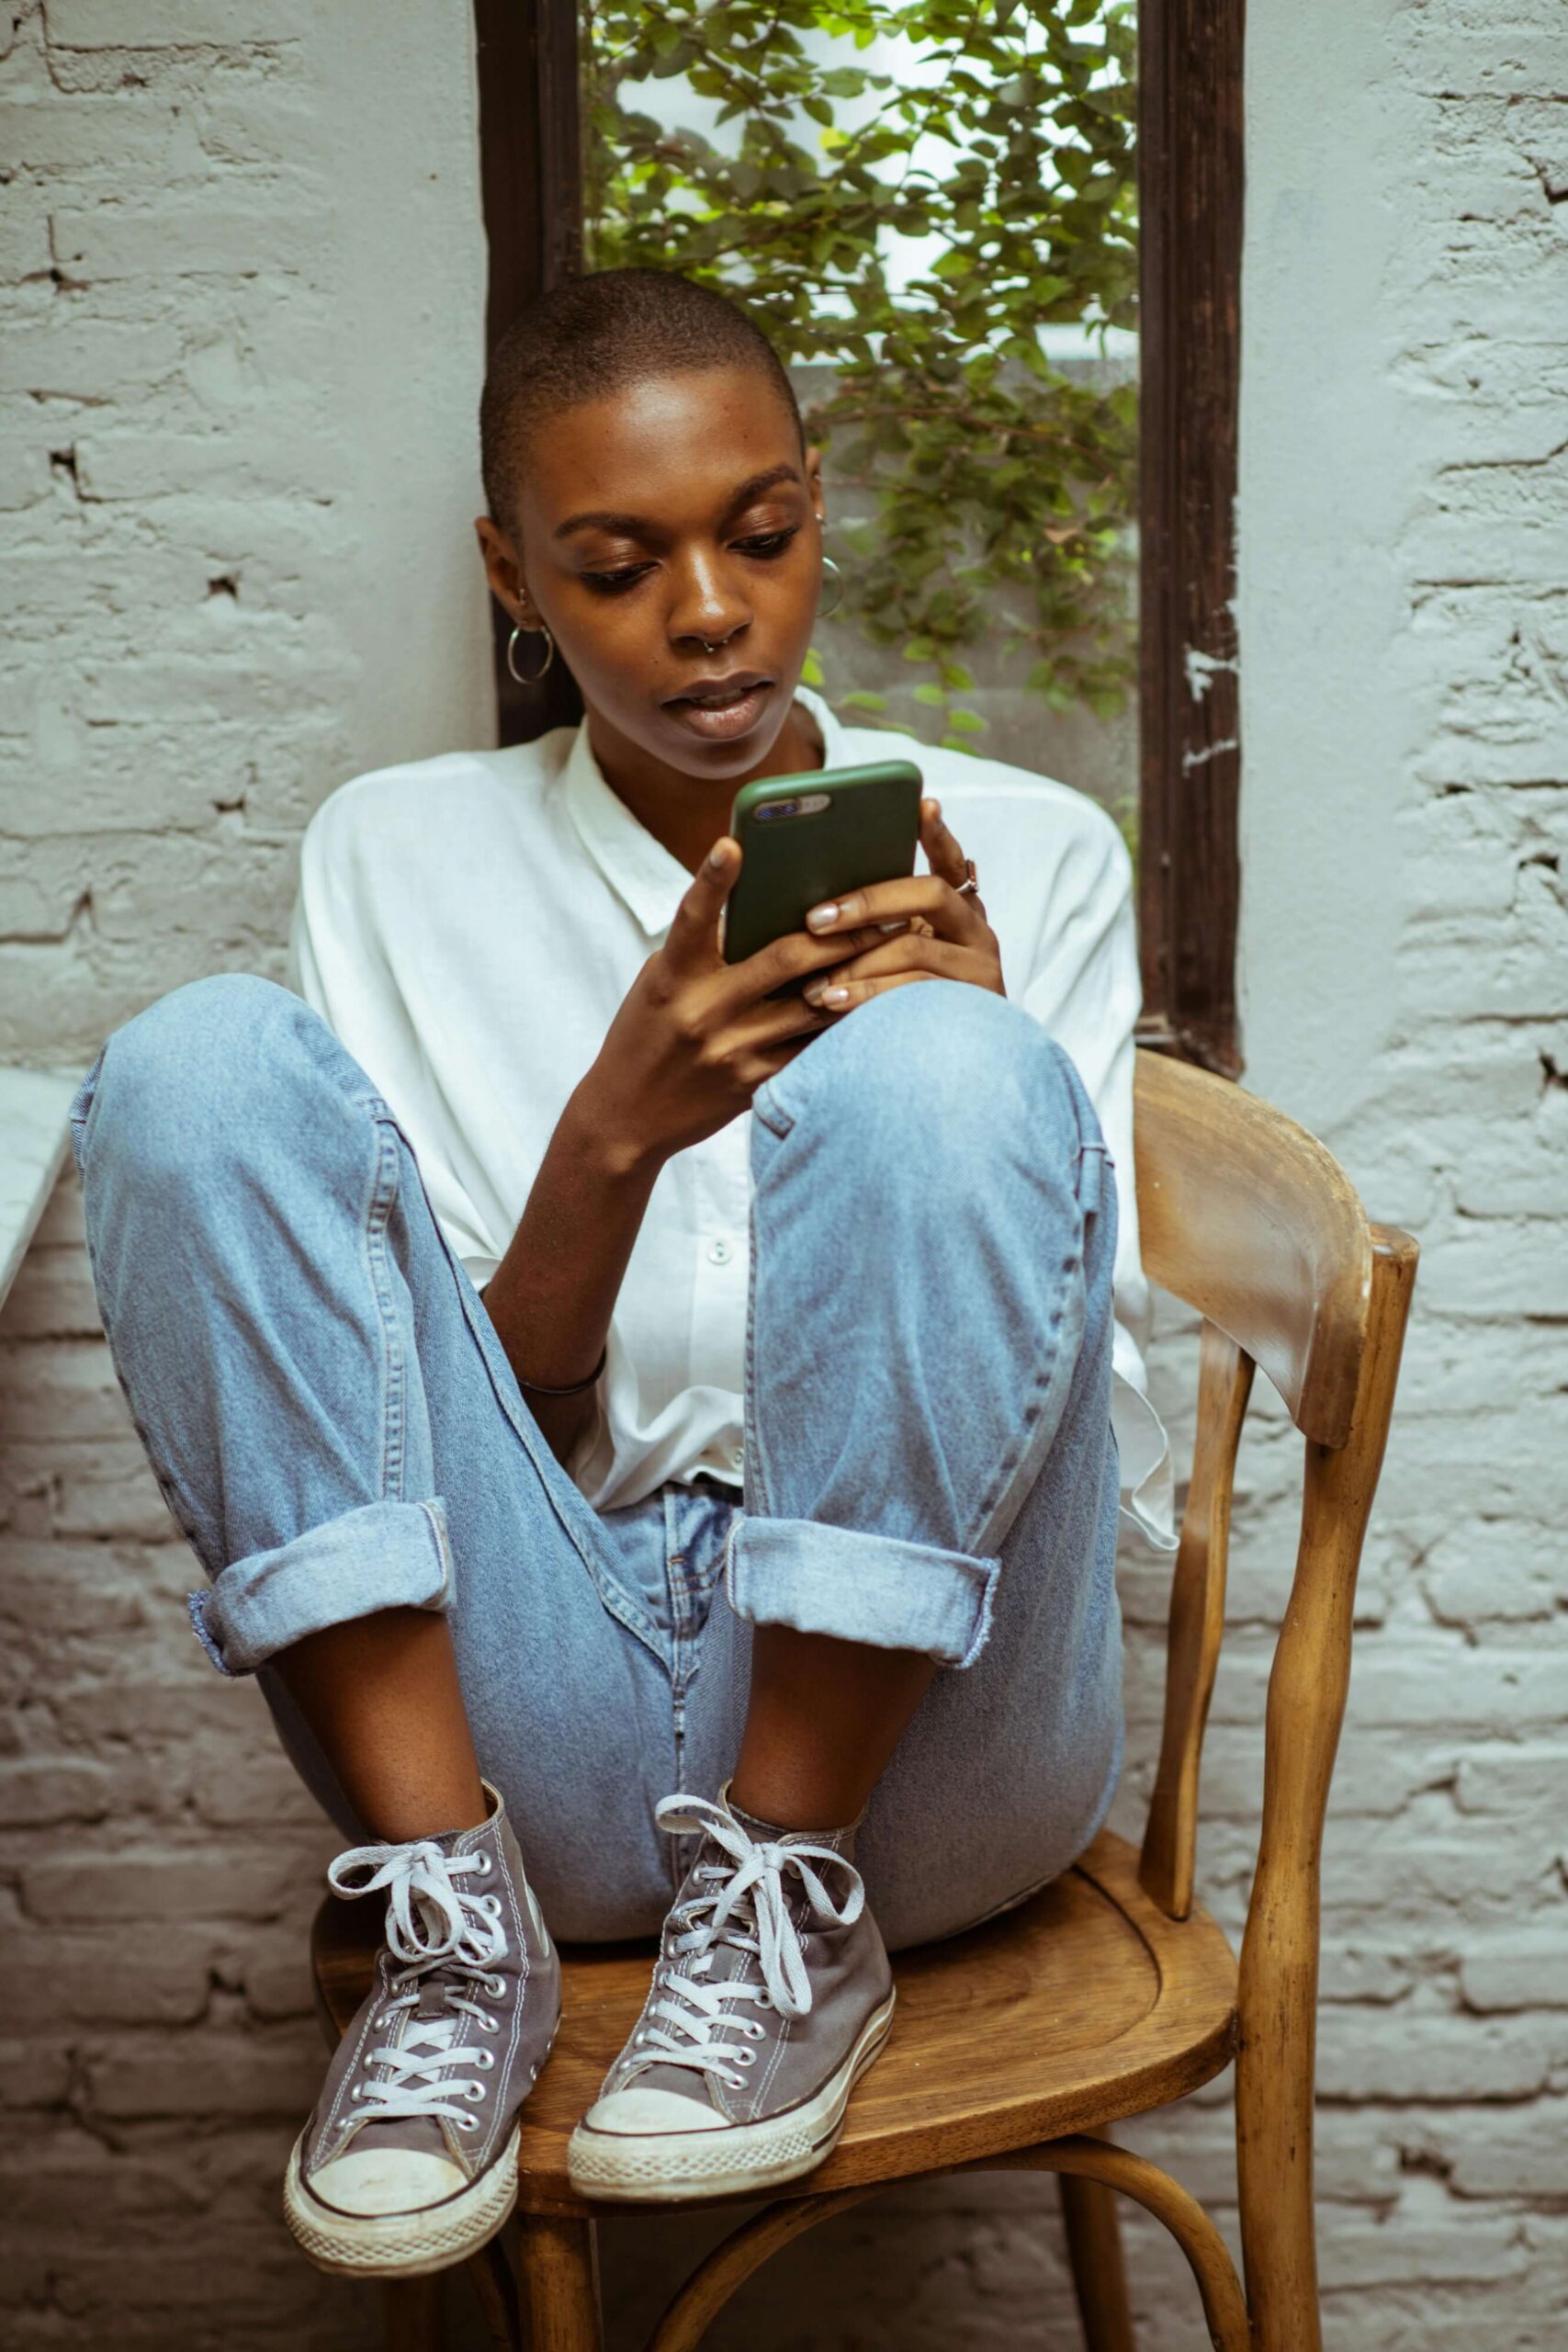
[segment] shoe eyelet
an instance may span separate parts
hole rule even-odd
[[[467,2132],[478,2131],[480,2127],[479,2120],[476,2117],[460,2117],[455,2119],[457,2128]]]
[[[742,2090],[745,2086],[743,2076],[730,2073],[725,2078],[728,2087],[737,2091]]]
[[[500,2020],[487,2014],[479,2020],[481,2030],[489,2034],[498,2033],[501,2029]]]
[[[489,1997],[497,2000],[504,2000],[506,1994],[506,1980],[499,1974],[486,1980],[485,1988]]]
[[[350,2095],[352,2099],[357,2101],[363,2098],[366,2086],[356,2083],[353,2086]]]
[[[735,2063],[739,2065],[749,2067],[755,2063],[755,2052],[748,2048],[736,2052],[735,2056]]]
[[[462,2094],[472,2103],[479,2103],[486,2097],[485,2086],[479,2083],[471,2081],[466,2084]]]
[[[493,2052],[486,2051],[476,2053],[475,2063],[481,2070],[487,2072],[492,2070],[495,2063]]]
[[[502,1911],[502,1902],[498,1894],[490,1894],[479,1899],[483,1907],[493,1918],[500,1918]]]
[[[487,1877],[491,1874],[492,1866],[491,1858],[487,1852],[479,1851],[475,1858],[478,1863],[479,1874],[482,1877]]]
[[[756,2005],[759,2008],[772,2010],[775,2006],[772,1996],[765,1991],[759,1993],[756,1996]]]
[[[754,2019],[746,2021],[746,2030],[749,2039],[754,2041],[760,2041],[765,2038],[765,2030],[760,2022]]]

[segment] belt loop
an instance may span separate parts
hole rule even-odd
[[[1078,1193],[1080,1207],[1086,1216],[1099,1211],[1102,1203],[1106,1170],[1111,1164],[1109,1152],[1103,1145],[1097,1143],[1084,1144],[1080,1151]]]

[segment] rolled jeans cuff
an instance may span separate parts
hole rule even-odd
[[[978,1657],[989,1635],[1000,1558],[975,1556],[830,1524],[736,1514],[729,1528],[725,1571],[727,1595],[734,1613],[753,1623],[776,1623],[872,1645],[919,1652],[950,1668],[965,1668]]]
[[[453,1561],[443,1498],[408,1503],[386,1498],[347,1512],[272,1550],[254,1554],[222,1569],[210,1587],[187,1596],[192,1626],[215,1666],[228,1677],[252,1674],[273,1655],[313,1632],[395,1606],[448,1611],[455,1595]]]

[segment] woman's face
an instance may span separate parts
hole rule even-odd
[[[746,776],[760,768],[789,715],[816,618],[821,582],[821,499],[818,452],[803,453],[788,406],[761,370],[728,366],[654,378],[551,417],[530,435],[513,539],[485,519],[479,526],[492,589],[523,627],[547,623],[582,691],[596,752],[626,764],[721,781]]]

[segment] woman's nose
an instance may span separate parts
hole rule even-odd
[[[678,590],[670,609],[668,627],[672,639],[694,639],[710,647],[725,643],[747,625],[751,616],[749,600],[725,576],[720,564],[695,561],[680,576]]]

